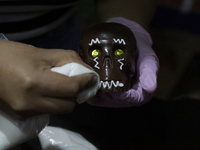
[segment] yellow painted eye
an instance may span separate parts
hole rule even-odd
[[[97,57],[100,53],[101,52],[97,49],[94,49],[92,52],[92,56],[95,57]]]
[[[118,50],[114,50],[116,51],[114,52],[116,56],[120,56],[123,55],[123,51],[120,49],[116,49]]]

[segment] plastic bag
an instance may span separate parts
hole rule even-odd
[[[48,115],[44,115],[33,117],[30,118],[25,121],[20,121],[11,117],[2,111],[0,109],[0,150],[3,150],[14,147],[15,146],[33,138],[37,137],[40,132],[49,122],[49,117]]]
[[[54,127],[46,126],[39,135],[39,139],[43,150],[97,150],[97,148],[86,140],[84,137],[79,134],[75,132],[70,131],[65,129]]]
[[[49,128],[45,128],[45,127],[49,122],[49,116],[47,115],[38,116],[29,118],[25,121],[20,121],[11,117],[2,111],[0,109],[0,150],[5,149],[11,148],[26,141],[36,137],[41,132],[44,127],[45,129],[43,133],[45,133],[45,131],[49,131],[50,132]],[[77,96],[77,101],[78,103],[82,103],[89,99],[90,98],[95,95],[99,87],[99,75],[95,72],[77,63],[70,63],[60,67],[56,67],[51,69],[52,71],[63,74],[67,76],[72,76],[87,73],[93,73],[97,76],[98,82],[92,87],[88,89],[86,89],[81,93]],[[79,139],[77,135],[78,134],[72,136],[72,132],[68,131],[65,131],[66,134],[62,136],[67,136],[67,132],[71,135],[68,137],[75,137],[73,138],[77,144],[79,140],[82,143],[84,143],[84,139],[79,136]],[[56,131],[60,132],[60,130],[55,130],[55,128],[51,128],[56,135]],[[85,142],[87,143],[86,145],[88,145],[89,142]],[[65,141],[68,142],[69,145],[69,141]]]

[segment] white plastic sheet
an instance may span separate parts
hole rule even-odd
[[[61,128],[47,126],[39,135],[39,139],[43,150],[97,150],[97,148],[86,140],[84,137],[77,133]]]
[[[26,141],[31,139],[37,137],[38,135],[41,131],[49,122],[49,117],[48,115],[44,115],[30,118],[25,121],[20,121],[11,117],[5,113],[0,110],[0,150],[3,150],[11,148]]]
[[[45,142],[48,146],[48,150],[53,149],[55,144],[55,142],[51,142],[51,140],[47,137],[52,137],[56,142],[61,144],[56,144],[62,147],[68,148],[70,147],[71,148],[66,150],[96,150],[93,145],[92,145],[88,142],[80,135],[76,133],[71,132],[67,130],[62,130],[61,134],[61,129],[57,128],[45,127],[49,122],[49,117],[48,115],[44,115],[30,118],[25,121],[20,121],[13,118],[8,115],[0,110],[0,150],[11,148],[26,141],[36,137],[44,128],[44,130],[40,135],[41,143],[46,150]],[[70,63],[60,67],[56,67],[51,69],[53,71],[68,76],[73,76],[86,73],[94,73],[97,77],[97,83],[92,87],[88,89],[86,89],[81,93],[77,96],[77,101],[78,103],[82,103],[86,101],[90,98],[95,95],[99,87],[99,75],[95,72],[77,63]],[[47,140],[52,143],[47,144]],[[45,137],[46,138],[46,142],[44,141]],[[66,138],[64,139],[58,137],[60,137]],[[86,149],[88,148],[88,145],[90,149]],[[56,136],[59,135],[61,136]]]

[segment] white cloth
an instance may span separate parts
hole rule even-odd
[[[99,88],[100,79],[98,74],[94,71],[87,68],[77,63],[76,63],[72,62],[74,63],[69,63],[60,67],[55,67],[50,70],[52,71],[71,77],[69,76],[73,76],[87,73],[92,73],[96,75],[97,77],[97,83],[92,87],[88,89],[86,89],[81,93],[77,96],[77,102],[80,104],[86,101],[90,98],[94,96],[98,90]]]

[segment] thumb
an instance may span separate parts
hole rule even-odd
[[[141,65],[139,66],[140,70],[140,75],[139,80],[143,89],[147,91],[148,93],[152,93],[156,90],[157,84],[157,78],[158,64],[156,60],[153,56],[147,56],[142,59],[144,59]]]
[[[50,63],[52,69],[52,67],[59,67],[72,62],[75,62],[84,66],[91,69],[91,67],[89,67],[86,63],[85,64],[82,60],[78,54],[78,53],[72,50],[68,50],[56,49],[53,49],[49,50],[42,51],[46,54],[43,54],[44,57],[42,58],[44,59],[48,62]]]

